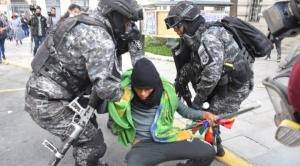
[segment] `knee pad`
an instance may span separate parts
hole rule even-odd
[[[103,143],[103,144],[97,147],[96,149],[92,150],[90,154],[87,159],[87,166],[94,166],[98,165],[99,159],[104,156],[104,155],[106,151],[107,147],[105,143]]]

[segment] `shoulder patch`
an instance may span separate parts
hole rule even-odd
[[[204,51],[201,56],[200,54],[201,63],[204,65],[208,64],[208,63],[210,59],[210,58]]]
[[[198,54],[200,58],[201,63],[203,66],[208,64],[212,62],[213,60],[212,58],[205,48],[203,44],[199,47]]]

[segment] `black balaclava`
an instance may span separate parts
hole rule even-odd
[[[131,83],[133,90],[134,93],[134,97],[131,102],[136,106],[137,106],[144,109],[148,109],[153,107],[157,105],[159,105],[163,90],[163,86],[159,74],[156,69],[153,63],[149,60],[145,58],[141,58],[143,59],[138,60],[134,66],[131,77]],[[140,88],[154,88],[153,92],[150,94],[146,100],[141,100],[137,95],[133,87]]]
[[[115,38],[119,38],[120,36],[125,34],[125,21],[124,16],[120,13],[116,11],[111,12],[108,16],[107,16],[113,29],[113,30],[115,37]]]
[[[201,15],[199,15],[195,20],[191,21],[187,21],[183,20],[184,32],[185,33],[189,35],[189,36],[193,36],[200,26],[205,23],[205,18]]]

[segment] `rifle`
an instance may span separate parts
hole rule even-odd
[[[75,112],[75,114],[73,118],[70,126],[67,130],[71,133],[68,138],[66,138],[60,147],[61,148],[56,148],[52,143],[47,140],[45,140],[42,144],[55,154],[53,158],[51,160],[48,165],[51,166],[56,166],[64,156],[70,147],[70,146],[74,144],[76,140],[83,131],[86,125],[93,116],[96,109],[101,103],[102,100],[98,97],[96,92],[94,88],[90,96],[90,100],[88,105],[86,108],[82,108],[82,106],[78,103],[79,97],[77,97],[67,106]]]
[[[180,71],[185,64],[189,61],[190,57],[191,50],[184,44],[182,43],[176,43],[171,49],[177,72],[177,76],[175,80],[175,81],[178,80],[178,79],[180,75]],[[189,107],[193,106],[192,105],[191,98],[192,96],[189,89],[188,85],[180,85],[180,92],[177,92],[179,98],[183,98],[186,102]],[[182,48],[180,44],[184,45],[182,46]],[[178,90],[177,88],[176,91]]]
[[[220,118],[215,121],[217,123],[219,120],[227,118],[231,118],[241,114],[243,114],[247,112],[252,111],[254,109],[261,107],[261,103],[258,101],[254,101],[256,102],[252,105],[246,107],[242,107],[239,111],[232,113],[220,116]],[[200,126],[203,124],[203,121],[200,121],[188,126],[189,127],[184,128],[184,130],[187,130],[199,127]]]
[[[191,96],[192,98],[192,96],[189,89],[188,85],[184,86],[182,84],[181,87],[182,92],[178,92],[178,96],[179,98],[183,98],[183,99],[190,108],[192,105]]]

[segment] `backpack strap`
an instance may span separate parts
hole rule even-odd
[[[243,54],[242,55],[248,62],[252,63],[254,62],[253,59],[249,53],[248,54],[248,50],[245,46],[244,43],[236,29],[233,26],[226,22],[222,22],[219,21],[215,22],[209,22],[205,23],[205,27],[208,28],[212,26],[216,26],[223,27],[229,32],[232,34],[233,38],[238,45],[240,49],[240,50],[239,54]]]
[[[69,32],[72,28],[80,23],[83,23],[89,25],[99,26],[105,28],[106,30],[108,29],[105,23],[104,24],[104,19],[102,20],[95,19],[94,17],[91,17],[87,15],[79,15],[75,17],[68,18],[60,23],[55,29],[52,30],[56,31],[53,33],[52,39],[56,49],[59,49],[64,38],[67,32]]]

